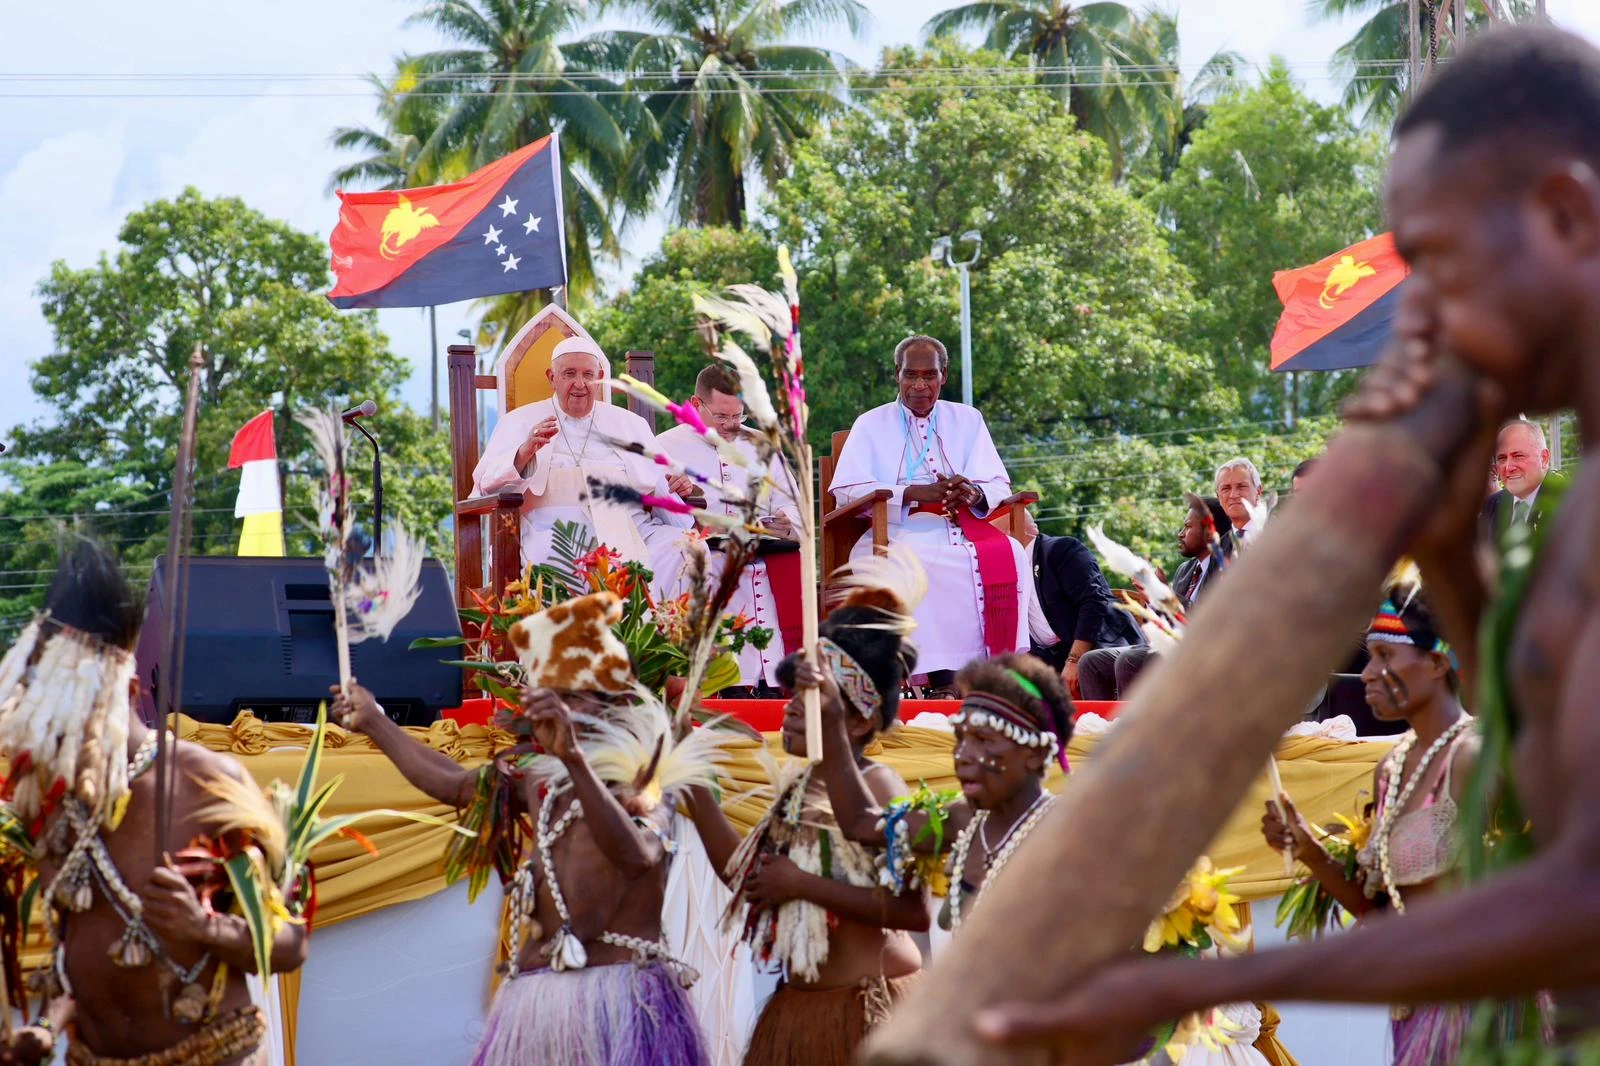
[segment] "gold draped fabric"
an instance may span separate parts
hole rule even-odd
[[[448,829],[381,817],[362,823],[361,830],[380,850],[375,859],[354,842],[338,838],[325,843],[315,855],[318,892],[317,927],[332,925],[393,905],[426,897],[445,888],[440,861]],[[1304,816],[1320,825],[1337,813],[1354,813],[1388,744],[1339,742],[1315,738],[1290,738],[1280,744],[1277,755],[1284,786]],[[414,790],[367,737],[329,725],[321,779],[343,778],[325,814],[329,816],[383,808],[423,812],[453,820],[457,813]],[[275,779],[293,781],[298,773],[309,732],[304,725],[262,722],[245,711],[230,725],[204,724],[181,718],[180,737],[233,756],[264,786]],[[1258,827],[1269,787],[1264,772],[1208,850],[1217,867],[1243,866],[1232,885],[1245,899],[1270,899],[1288,886],[1280,856],[1265,846]],[[955,788],[952,760],[953,738],[949,731],[903,726],[880,739],[869,752],[914,787],[921,781],[933,788]],[[723,782],[728,815],[742,833],[755,825],[770,801],[769,783],[753,740],[731,737]],[[513,743],[509,733],[443,719],[426,728],[408,728],[409,735],[472,769]],[[281,983],[286,1034],[295,1031],[299,981]],[[1092,760],[1098,737],[1077,737],[1068,745],[1069,756],[1076,764]],[[1071,784],[1054,766],[1047,785],[1056,792]],[[38,964],[44,957],[35,931],[26,965]],[[776,734],[766,737],[769,750],[779,753]]]

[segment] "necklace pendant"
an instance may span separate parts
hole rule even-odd
[[[198,1024],[207,1015],[208,997],[204,988],[198,982],[191,982],[184,985],[172,1004],[172,1015],[179,1022],[186,1025]]]
[[[150,947],[142,937],[137,934],[135,928],[130,925],[119,939],[110,946],[108,953],[114,964],[121,968],[136,969],[149,965],[153,957]]]

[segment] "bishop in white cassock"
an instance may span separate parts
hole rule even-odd
[[[866,498],[879,489],[889,489],[889,540],[911,546],[926,571],[930,590],[916,612],[919,671],[956,670],[975,658],[1028,649],[1027,598],[1032,588],[1024,550],[1018,542],[981,519],[1012,493],[1010,481],[980,412],[971,407],[937,399],[947,377],[948,358],[944,346],[934,338],[917,336],[902,342],[895,352],[898,400],[863,413],[856,419],[835,468],[831,490],[840,507]],[[853,557],[872,552],[870,532],[854,545]],[[963,515],[963,525],[951,520],[950,514]]]
[[[773,630],[773,639],[765,650],[747,644],[740,655],[741,685],[751,686],[763,681],[776,687],[775,669],[785,654],[782,633],[784,619],[779,618],[778,599],[774,592],[773,569],[792,563],[797,567],[791,577],[798,582],[797,555],[791,561],[779,556],[760,557],[747,567],[726,611],[745,614],[757,626]],[[657,447],[671,458],[712,481],[704,487],[706,509],[716,514],[736,515],[742,512],[725,497],[723,487],[734,483],[743,488],[748,473],[724,460],[717,451],[691,428],[680,424],[657,437]],[[691,402],[707,424],[746,453],[754,464],[755,449],[742,435],[744,408],[735,379],[719,366],[709,366],[700,372]],[[796,490],[779,459],[773,456],[767,472],[775,488],[765,513],[767,528],[779,538],[790,539],[801,526]],[[722,553],[712,552],[713,567],[720,567]],[[689,590],[683,586],[669,593]],[[791,599],[799,591],[790,588]],[[792,622],[798,624],[798,609]]]
[[[591,498],[587,479],[626,484],[641,492],[662,496],[691,490],[692,482],[682,477],[667,478],[651,460],[616,448],[606,438],[649,445],[655,440],[650,426],[642,417],[609,402],[609,362],[597,345],[586,337],[572,337],[555,346],[548,375],[553,387],[553,398],[520,406],[501,417],[474,472],[475,494],[520,491],[525,495],[521,521],[522,564],[548,562],[556,521],[578,522],[599,542],[654,571],[656,590],[675,585],[682,565],[684,540],[692,518]]]

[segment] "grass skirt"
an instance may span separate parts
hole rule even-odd
[[[798,988],[786,982],[771,996],[755,1024],[743,1066],[852,1066],[855,1052],[870,1029],[885,1018],[890,1007],[901,998],[917,974],[895,979],[869,979],[860,985],[821,990]]]
[[[674,976],[659,966],[640,967],[628,963],[557,973],[545,969],[501,982],[471,1066],[707,1066],[702,1035],[687,995]]]

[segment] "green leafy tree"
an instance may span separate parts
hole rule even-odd
[[[622,31],[597,35],[633,73],[629,82],[653,121],[653,130],[632,153],[627,181],[654,190],[665,180],[674,217],[686,224],[744,226],[747,181],[758,176],[769,184],[784,175],[797,143],[810,135],[824,118],[840,111],[845,87],[845,60],[830,50],[789,43],[790,35],[845,29],[858,36],[869,20],[866,9],[855,0],[636,0],[624,7],[659,27],[656,32]]]
[[[1069,3],[1065,0],[978,0],[936,14],[923,27],[928,38],[978,31],[986,35],[985,47],[1004,56],[1029,59],[1038,69],[1038,79],[1069,109],[1081,128],[1101,138],[1108,146],[1115,173],[1122,172],[1126,144],[1147,138],[1152,130],[1161,138],[1171,125],[1176,86],[1176,69],[1163,54],[1158,33],[1152,33],[1131,8],[1116,2]]]
[[[690,395],[695,377],[708,360],[693,309],[693,295],[715,293],[731,284],[756,283],[775,290],[779,285],[775,245],[762,233],[720,227],[678,230],[668,233],[659,252],[645,261],[630,287],[599,309],[588,325],[603,349],[615,355],[630,349],[652,350],[656,358],[657,388],[678,399]]]
[[[1361,113],[1369,126],[1384,130],[1392,123],[1409,91],[1410,30],[1407,0],[1310,0],[1309,9],[1314,21],[1339,21],[1357,15],[1369,16],[1350,39],[1334,51],[1335,72],[1345,80],[1343,102],[1354,113]],[[1420,55],[1425,63],[1432,45],[1440,59],[1448,59],[1456,50],[1452,0],[1423,0],[1418,4],[1416,33]],[[1483,0],[1466,0],[1467,38],[1494,23]],[[1532,16],[1536,7],[1527,0],[1492,0],[1496,11],[1520,21]]]
[[[1281,416],[1286,407],[1284,379],[1268,370],[1268,345],[1282,308],[1270,283],[1274,271],[1307,265],[1381,230],[1378,188],[1384,157],[1376,136],[1359,132],[1342,108],[1317,105],[1298,88],[1281,62],[1276,62],[1258,86],[1217,103],[1183,155],[1170,181],[1152,196],[1171,224],[1172,247],[1206,298],[1189,343],[1214,357],[1221,380],[1235,386],[1254,418]],[[1287,400],[1288,414],[1328,412],[1350,384],[1351,374],[1295,374],[1301,394]]]
[[[885,56],[886,68],[927,68],[905,91],[880,93],[799,150],[793,176],[778,185],[773,205],[777,235],[794,247],[802,277],[804,332],[815,444],[825,447],[830,431],[847,428],[856,413],[893,398],[892,351],[906,335],[923,331],[944,339],[953,352],[950,395],[959,395],[957,344],[959,312],[957,276],[928,257],[934,238],[976,228],[984,235],[983,255],[972,273],[975,397],[1002,444],[1082,429],[1100,433],[1172,429],[1198,418],[1216,422],[1234,407],[1232,396],[1212,383],[1210,360],[1188,346],[1195,306],[1188,274],[1173,257],[1150,208],[1109,181],[1102,142],[1082,132],[1047,96],[1024,92],[953,93],[951,85],[1027,83],[1031,75],[984,73],[1002,60],[991,53],[968,53],[946,40],[924,55],[907,50]]]
[[[287,488],[285,521],[292,554],[316,551],[311,497],[316,478],[308,440],[291,416],[296,410],[372,396],[380,403],[379,427],[393,464],[386,470],[391,513],[400,513],[442,553],[450,546],[438,535],[451,498],[437,486],[448,444],[396,398],[408,367],[388,349],[372,312],[340,313],[322,295],[329,285],[324,242],[265,217],[236,199],[206,199],[191,188],[173,200],[153,202],[127,216],[115,251],[84,270],[57,261],[38,289],[56,350],[34,361],[32,389],[50,412],[37,423],[15,430],[16,452],[3,471],[18,491],[5,498],[0,516],[41,516],[25,536],[0,542],[0,574],[47,573],[62,524],[107,538],[136,569],[165,550],[171,487],[191,350],[197,342],[204,346],[197,439],[193,541],[197,554],[235,551],[239,527],[232,514],[239,476],[225,467],[231,437],[243,423],[271,405],[277,412],[278,450]],[[367,478],[356,475],[356,505],[365,521]],[[35,603],[42,588],[8,589]],[[17,605],[0,597],[0,613]]]

